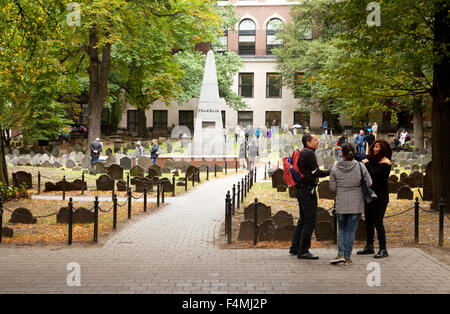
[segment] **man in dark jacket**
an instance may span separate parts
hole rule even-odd
[[[102,145],[99,138],[96,138],[90,145],[91,161],[91,165],[98,161],[102,150]]]
[[[158,141],[157,139],[153,139],[152,143],[153,143],[152,149],[151,150],[151,154],[152,162],[155,166],[157,164],[156,162],[158,155],[159,148]]]
[[[316,190],[318,178],[329,176],[330,170],[324,171],[319,169],[315,152],[319,145],[319,141],[315,135],[307,133],[301,138],[305,149],[300,152],[298,163],[298,167],[300,171],[304,176],[300,183],[296,185],[296,194],[299,204],[300,214],[300,218],[294,232],[293,239],[290,249],[290,254],[297,255],[299,259],[318,259],[318,256],[312,255],[309,251],[311,244],[311,237],[317,221],[317,208],[318,204]]]

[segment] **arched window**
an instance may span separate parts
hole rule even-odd
[[[244,19],[239,25],[239,55],[255,55],[255,45],[256,29],[256,25],[252,20],[248,19]]]
[[[274,18],[269,21],[267,25],[266,36],[266,55],[272,55],[272,49],[275,48],[280,47],[282,44],[282,40],[276,38],[276,33],[281,30],[282,30],[283,26],[283,22],[279,19],[278,18]]]

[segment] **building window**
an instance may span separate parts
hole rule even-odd
[[[189,128],[191,132],[192,133],[194,129],[194,111],[190,110],[180,110],[179,113],[179,125],[181,126],[185,126]]]
[[[239,95],[245,98],[253,98],[254,73],[240,73],[239,76]]]
[[[301,125],[302,127],[302,129],[305,129],[307,127],[309,127],[310,119],[310,115],[299,111],[295,111],[294,114],[294,125],[297,124]]]
[[[281,85],[281,75],[277,73],[267,73],[266,82],[266,98],[281,98],[282,94]]]
[[[226,111],[222,110],[221,112],[222,120],[222,125],[224,129],[226,125],[226,123],[225,125],[226,119]]]
[[[274,18],[269,21],[267,25],[266,36],[266,55],[272,55],[272,49],[275,48],[281,47],[282,43],[282,40],[277,38],[276,36],[277,32],[282,30],[283,24],[281,20],[276,18]]]
[[[228,49],[228,30],[224,30],[222,35],[217,38],[217,41],[213,46],[214,51],[220,53],[225,53]]]
[[[300,94],[298,90],[298,86],[303,83],[304,73],[296,73],[295,76],[295,81],[294,94],[294,98],[300,98]]]
[[[238,50],[239,55],[255,55],[255,47],[256,29],[256,25],[252,20],[248,19],[244,19],[239,25],[239,46]]]
[[[266,127],[271,128],[269,127],[276,126],[280,126],[281,122],[281,111],[266,111]]]
[[[166,110],[153,110],[153,129],[156,130],[163,130],[167,129],[168,123],[167,124],[168,116],[168,111]]]
[[[239,111],[238,114],[238,125],[241,127],[253,126],[253,112],[251,111]]]
[[[128,110],[127,113],[127,128],[128,132],[137,132],[138,128],[138,115],[137,110]]]

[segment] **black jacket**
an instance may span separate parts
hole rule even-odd
[[[317,178],[329,176],[330,174],[330,170],[320,170],[314,150],[310,148],[306,148],[300,152],[298,163],[298,167],[300,171],[304,176],[300,184],[301,185],[317,185]]]
[[[159,150],[159,146],[156,144],[155,143],[152,147],[151,152],[151,157],[154,158],[158,157],[157,151]]]
[[[101,143],[97,141],[92,141],[90,145],[91,156],[98,158],[99,157],[102,150],[102,145]]]

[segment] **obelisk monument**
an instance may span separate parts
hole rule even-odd
[[[194,155],[200,155],[204,156],[213,155],[224,155],[224,135],[220,105],[220,101],[216,69],[214,53],[210,50],[207,54],[202,85],[201,90],[194,132]]]

